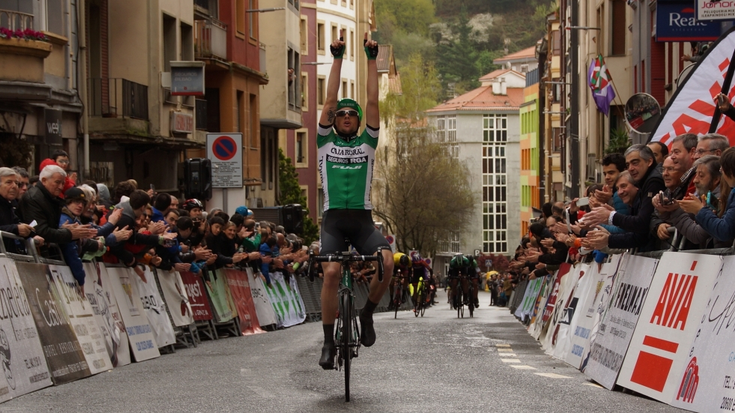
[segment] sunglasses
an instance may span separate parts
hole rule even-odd
[[[16,181],[16,185],[20,188],[26,187],[30,185],[29,184],[25,182],[22,182]]]
[[[358,112],[354,110],[339,110],[336,112],[336,116],[339,117],[343,117],[347,115],[348,115],[351,117],[356,117],[358,116]]]

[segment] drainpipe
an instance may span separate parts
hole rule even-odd
[[[82,176],[85,180],[90,178],[90,168],[89,135],[88,115],[87,74],[87,57],[86,34],[86,0],[78,0],[77,13],[77,17],[79,24],[79,30],[77,34],[79,45],[79,64],[76,69],[81,72],[79,88],[80,94],[80,98],[82,102],[82,119],[83,147],[83,172]]]

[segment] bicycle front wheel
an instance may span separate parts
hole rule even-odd
[[[352,301],[349,293],[346,293],[341,296],[341,309],[340,314],[342,330],[341,333],[341,341],[339,344],[342,355],[343,361],[345,380],[345,401],[350,402],[350,380],[351,360],[352,356],[351,345],[353,341],[354,328],[353,321],[353,314]]]
[[[397,319],[397,314],[399,310],[399,308],[401,304],[401,300],[403,293],[403,291],[402,286],[397,286],[395,290],[393,301],[394,307],[394,319]]]

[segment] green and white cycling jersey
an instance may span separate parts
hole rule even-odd
[[[331,209],[348,209],[371,210],[372,206],[370,198],[373,169],[375,161],[375,151],[377,146],[379,131],[368,127],[359,135],[347,140],[340,137],[335,133],[332,127],[326,128],[319,125],[317,142],[318,152],[318,165],[324,193],[324,211]]]

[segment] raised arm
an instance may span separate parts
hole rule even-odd
[[[364,43],[365,49],[368,59],[367,97],[366,114],[366,125],[368,125],[373,129],[377,129],[380,127],[379,104],[379,91],[377,65],[376,60],[378,53],[378,43],[373,40],[368,40],[368,34],[366,31],[364,38]]]
[[[340,39],[332,42],[330,49],[334,59],[331,69],[327,85],[326,97],[319,122],[323,126],[329,126],[333,125],[338,101],[338,94],[341,81],[341,70],[343,59],[343,55],[345,51],[344,33],[340,30]]]

